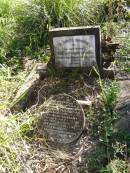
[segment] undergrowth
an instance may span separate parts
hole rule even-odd
[[[42,172],[43,167],[43,163],[39,166],[40,161],[41,163],[41,157],[42,148],[44,151],[45,144],[45,140],[43,137],[41,138],[33,133],[35,128],[34,125],[36,121],[37,115],[32,115],[29,111],[27,112],[11,113],[9,109],[8,109],[12,104],[16,94],[28,75],[29,71],[23,72],[18,73],[20,74],[13,76],[11,68],[4,66],[3,65],[0,69],[0,86],[1,84],[0,91],[0,137],[0,172],[3,173],[18,173],[29,172],[27,173],[34,172]]]
[[[40,56],[36,56],[36,52],[44,52],[44,48],[46,48],[48,44],[48,33],[50,28],[57,27],[83,26],[94,25],[100,25],[103,32],[105,25],[106,27],[106,22],[115,22],[115,17],[117,21],[123,19],[127,16],[127,12],[124,11],[125,1],[118,0],[120,2],[114,1],[106,0],[92,0],[91,2],[84,0],[57,0],[53,1],[49,0],[28,0],[24,1],[16,0],[0,0],[0,63],[5,63],[11,66],[13,59],[21,59],[19,58],[28,55],[33,58],[37,58]],[[108,35],[114,33],[115,23],[111,25],[111,31],[108,25],[107,30],[110,30],[110,33],[107,32]],[[8,60],[12,59],[12,61]]]
[[[92,132],[90,129],[90,132],[93,138],[99,139],[99,142],[95,149],[90,157],[85,160],[87,160],[88,168],[92,172],[96,171],[102,173],[128,173],[128,157],[129,149],[128,145],[129,141],[129,135],[116,130],[114,124],[120,117],[119,113],[115,112],[115,108],[120,91],[119,84],[115,81],[103,81],[100,79],[99,81],[101,88],[102,91],[99,98],[97,105],[90,107],[89,111],[86,113],[87,119],[90,123],[92,127]]]
[[[40,158],[44,156],[44,152],[46,144],[46,140],[42,137],[38,135],[38,131],[34,128],[37,121],[37,112],[36,115],[29,112],[23,112],[5,117],[2,110],[9,107],[15,93],[20,86],[23,82],[27,75],[27,73],[20,74],[16,76],[12,76],[10,68],[3,67],[1,70],[1,76],[0,80],[3,87],[1,93],[6,95],[1,95],[2,102],[1,103],[0,126],[1,126],[0,135],[0,153],[2,157],[0,157],[0,169],[1,173],[9,172],[13,173],[32,172],[36,171],[40,173],[44,170],[44,159]],[[127,163],[128,153],[127,143],[129,138],[126,135],[115,132],[113,125],[115,121],[119,118],[119,115],[114,112],[114,108],[116,104],[119,92],[119,87],[117,81],[102,81],[100,78],[100,83],[102,91],[99,98],[97,105],[91,107],[87,113],[87,121],[91,122],[92,138],[95,138],[99,140],[99,142],[94,152],[91,153],[91,156],[88,157],[86,163],[89,167],[85,169],[87,169],[91,172],[97,171],[103,173],[127,173],[128,167]],[[38,166],[40,162],[40,167]]]
[[[29,166],[26,165],[26,158],[31,154],[29,145],[27,141],[24,137],[26,132],[32,129],[31,125],[32,121],[31,117],[28,116],[30,115],[24,114],[18,114],[20,115],[15,115],[8,117],[0,116],[0,124],[1,128],[0,133],[0,156],[1,154],[0,161],[0,172],[3,173],[8,172],[13,173],[17,173],[24,172],[29,169]]]
[[[12,74],[13,70],[11,70],[11,67],[6,67],[8,66],[1,65],[0,70],[0,110],[3,109],[7,108],[11,105],[14,98],[20,87],[25,80],[27,74],[25,73],[27,72],[19,72],[19,74],[15,75]]]

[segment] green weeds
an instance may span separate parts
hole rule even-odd
[[[3,117],[1,114],[0,119],[0,124],[1,128],[0,133],[0,156],[1,154],[0,161],[0,172],[2,173],[6,172],[15,173],[25,172],[25,161],[27,156],[28,158],[30,153],[29,142],[28,144],[26,135],[32,128],[32,123],[33,119],[31,118],[29,114],[24,114],[19,114],[17,115],[13,115],[9,117]],[[25,139],[26,136],[26,141]]]
[[[105,81],[102,86],[102,89],[101,100],[104,106],[104,108],[108,110],[109,109],[111,111],[113,111],[114,107],[116,106],[119,93],[119,84],[115,81]]]
[[[89,172],[94,172],[95,170],[101,173],[119,173],[117,172],[123,173],[127,173],[128,171],[127,158],[128,147],[127,149],[127,142],[129,141],[125,134],[120,134],[119,132],[115,132],[114,128],[114,124],[117,119],[119,119],[120,116],[114,111],[117,101],[120,91],[118,83],[116,81],[112,81],[106,80],[108,81],[103,81],[99,78],[99,82],[101,89],[101,93],[97,105],[91,107],[89,110],[86,114],[87,115],[87,119],[90,123],[92,127],[92,131],[90,131],[90,132],[93,137],[94,138],[99,139],[99,142],[92,154],[87,160],[88,167],[91,171]]]
[[[13,101],[14,97],[18,90],[21,85],[25,80],[26,73],[24,72],[19,72],[19,74],[17,75],[13,75],[12,73],[12,69],[9,67],[5,66],[1,66],[0,69],[0,110],[3,109],[8,108],[12,103],[12,99]]]
[[[116,3],[103,0],[92,0],[91,2],[84,0],[54,0],[56,1],[48,0],[36,0],[28,1],[13,0],[7,1],[9,0],[0,0],[0,63],[7,63],[11,66],[8,61],[8,59],[16,57],[18,58],[24,56],[29,55],[34,58],[35,57],[34,52],[38,52],[42,49],[47,47],[48,41],[48,34],[49,28],[56,27],[64,27],[90,25],[100,25],[102,28],[107,20],[109,15],[111,19],[114,14],[108,14],[111,7],[114,13],[115,7],[118,8],[118,3],[116,6]],[[119,3],[119,6],[123,5],[124,1]],[[117,14],[120,16],[120,13]]]

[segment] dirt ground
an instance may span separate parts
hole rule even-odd
[[[97,77],[79,76],[75,78],[71,77],[52,77],[54,78],[49,77],[45,77],[43,80],[37,79],[29,89],[27,92],[27,94],[15,105],[14,106],[14,110],[21,109],[21,110],[25,110],[32,107],[32,106],[36,105],[38,106],[44,103],[47,99],[53,95],[65,93],[70,95],[74,97],[75,99],[80,100],[86,100],[94,101],[98,95],[100,91],[100,88],[97,82]],[[18,108],[15,107],[19,106],[18,107]]]

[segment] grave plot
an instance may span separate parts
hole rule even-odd
[[[28,91],[25,99],[21,102],[19,102],[18,110],[24,110],[28,109],[33,112],[33,109],[36,110],[35,115],[39,117],[37,129],[37,135],[40,135],[40,137],[45,137],[47,144],[49,144],[49,147],[45,147],[42,152],[46,154],[48,148],[50,149],[47,155],[50,159],[49,153],[53,157],[53,152],[51,151],[50,146],[57,149],[57,148],[64,152],[68,154],[69,159],[64,158],[61,163],[61,160],[55,156],[54,165],[58,161],[65,167],[69,167],[71,169],[73,162],[77,167],[77,157],[82,158],[81,166],[82,165],[86,164],[86,157],[94,151],[97,141],[92,141],[92,136],[98,138],[99,132],[98,128],[100,123],[100,121],[103,122],[104,115],[102,111],[102,107],[106,108],[103,104],[99,104],[100,100],[99,96],[102,89],[99,83],[100,81],[97,82],[97,78],[87,73],[80,73],[81,71],[74,71],[77,67],[81,70],[84,68],[89,69],[89,67],[96,67],[97,73],[100,68],[100,60],[97,55],[97,47],[96,36],[93,32],[93,28],[86,28],[78,30],[77,28],[72,28],[69,32],[71,31],[71,35],[68,34],[68,30],[65,32],[54,30],[51,31],[52,51],[52,67],[56,67],[59,71],[56,71],[57,75],[51,75],[55,73],[50,67],[49,76],[47,73],[43,78],[43,80],[39,79],[38,78]],[[77,101],[78,100],[86,101],[90,101],[94,104],[90,107],[95,109],[92,113],[95,122],[90,124],[87,122],[85,122],[85,117],[84,112],[89,114],[88,106],[83,107],[83,110]],[[73,71],[71,75],[65,72],[63,76],[62,70],[66,68]],[[125,108],[125,114],[127,113],[126,107],[129,109],[129,97]],[[68,159],[70,163],[67,162],[67,166],[62,163]],[[127,87],[128,91],[126,92],[125,96],[129,94],[129,87]],[[122,97],[122,105],[124,105],[124,101],[124,97]],[[84,45],[88,48],[85,53]],[[102,162],[107,161],[103,158]],[[77,171],[79,169],[73,168]],[[104,64],[107,65],[107,62]],[[129,80],[126,81],[129,83]],[[89,119],[89,115],[87,115]],[[99,123],[98,125],[95,123]],[[95,133],[94,135],[91,133]],[[63,147],[65,144],[65,148]]]
[[[100,32],[100,28],[97,26],[93,26],[91,27],[81,27],[63,28],[59,28],[50,30],[50,42],[51,52],[52,56],[49,64],[51,67],[49,70],[44,64],[44,69],[40,75],[43,80],[35,80],[31,87],[25,87],[26,88],[25,95],[27,94],[26,99],[23,100],[20,105],[21,109],[25,110],[33,105],[39,105],[43,103],[49,97],[54,94],[67,93],[73,96],[77,99],[90,100],[90,101],[99,93],[100,87],[95,83],[96,79],[91,73],[94,70],[98,78],[101,71],[104,76],[106,74],[102,70],[101,47]],[[66,73],[61,78],[60,74],[63,74],[64,68],[72,72],[70,73],[77,75],[79,78],[80,73],[84,75],[83,80],[75,79],[73,81],[73,77]],[[56,72],[52,69],[56,67],[58,76],[57,78],[53,77],[50,81],[50,74]],[[85,70],[85,74],[82,73],[83,68]],[[80,70],[75,73],[76,69]],[[106,76],[110,76],[107,73]],[[29,82],[29,86],[30,86],[30,80]],[[38,68],[38,72],[40,72],[39,70]],[[113,71],[112,74],[113,76]],[[22,93],[18,94],[19,95]]]
[[[35,112],[34,117],[43,112],[45,113],[45,119],[41,120],[41,115],[39,120],[41,123],[38,128],[37,133],[37,138],[42,138],[46,130],[45,138],[48,142],[48,138],[53,139],[49,142],[55,141],[54,140],[67,146],[63,147],[63,145],[58,146],[58,144],[53,146],[51,149],[45,146],[45,142],[41,143],[37,140],[37,148],[40,144],[41,149],[40,154],[38,150],[39,156],[43,155],[44,158],[49,157],[47,158],[55,157],[50,166],[57,163],[57,167],[64,163],[62,162],[67,162],[67,165],[63,165],[71,170],[74,166],[74,170],[77,169],[77,158],[81,157],[82,153],[89,153],[93,150],[95,146],[95,142],[91,141],[89,133],[82,135],[81,134],[84,128],[87,129],[87,125],[84,121],[84,114],[80,105],[76,100],[86,100],[95,101],[97,96],[100,92],[100,88],[96,78],[91,76],[85,77],[84,79],[80,77],[76,71],[75,77],[68,74],[64,77],[59,77],[57,76],[52,78],[50,77],[46,77],[42,81],[38,79],[29,90],[29,91],[25,98],[22,102],[19,102],[18,110],[25,110],[27,109],[31,111],[33,108],[38,112]],[[51,101],[58,99],[60,103],[64,109],[56,110],[58,105],[54,102],[47,107],[46,108],[48,111],[43,110],[39,112],[39,107],[42,107],[46,102],[53,94],[54,96]],[[58,150],[57,152],[57,147],[61,149],[60,151],[63,155],[64,151],[68,158],[59,155]],[[57,97],[57,94],[63,94],[63,97]],[[71,96],[64,96],[64,92]],[[53,156],[53,152],[59,157]],[[52,114],[54,110],[54,119]],[[48,160],[44,160],[46,164]],[[52,106],[52,109],[49,108]],[[74,105],[72,104],[74,101]],[[87,106],[84,107],[87,108]],[[56,148],[56,150],[53,149]],[[49,131],[49,136],[48,134]],[[40,137],[39,135],[40,132]],[[69,159],[69,164],[68,162]]]

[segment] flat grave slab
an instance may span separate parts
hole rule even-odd
[[[100,50],[100,28],[97,26],[93,27],[82,27],[62,28],[58,28],[50,30],[49,35],[50,33],[50,42],[52,58],[52,63],[56,66],[54,67],[63,68],[70,68],[75,67],[73,68],[81,67],[83,68],[95,66],[99,68],[101,67]]]
[[[50,141],[60,144],[68,144],[74,141],[79,138],[84,128],[85,124],[85,117],[84,112],[82,108],[78,102],[72,97],[66,94],[60,94],[55,96],[54,96],[47,101],[44,105],[40,121],[40,127],[41,131],[40,133],[44,134],[45,137]]]

